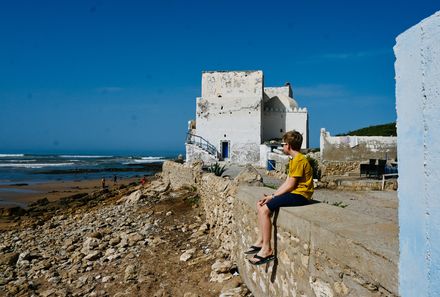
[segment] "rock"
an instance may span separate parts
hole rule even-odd
[[[113,276],[106,276],[102,278],[102,282],[105,283],[110,282],[114,279]]]
[[[88,254],[91,250],[93,250],[99,246],[99,240],[96,238],[89,237],[84,241],[82,250],[80,251],[83,252],[84,254]]]
[[[53,289],[50,289],[43,291],[39,293],[40,296],[47,297],[55,295],[55,290]]]
[[[227,292],[238,287],[243,283],[240,277],[235,277],[230,280],[230,281],[225,284],[221,290],[221,292]]]
[[[172,211],[168,211],[166,214],[167,217],[172,215],[174,213]]]
[[[2,265],[13,266],[15,265],[19,258],[20,253],[8,253],[4,254],[0,254],[0,266]]]
[[[242,294],[243,289],[241,287],[237,287],[235,288],[229,289],[225,291],[222,290],[222,293],[218,296],[221,297],[239,297],[243,296],[243,292]]]
[[[117,245],[121,242],[121,238],[118,236],[114,237],[109,241],[109,244],[113,246]]]
[[[127,282],[133,281],[137,279],[137,275],[136,268],[134,265],[128,265],[125,270],[124,275],[124,281]]]
[[[167,191],[170,187],[170,185],[169,181],[164,181],[161,179],[159,179],[152,182],[151,183],[148,189],[150,191],[154,191],[158,193],[163,193]]]
[[[142,191],[140,190],[139,190],[132,192],[130,195],[122,197],[119,201],[118,199],[118,203],[133,204],[134,204],[138,203],[141,199],[143,195]]]
[[[223,261],[218,259],[211,267],[212,270],[217,273],[228,273],[230,270],[232,266],[232,263],[229,261]]]
[[[143,236],[138,233],[134,232],[136,233],[132,233],[127,236],[128,244],[129,246],[133,246],[134,245],[138,242],[143,240],[144,238]]]
[[[29,207],[39,206],[43,206],[49,204],[49,200],[47,198],[44,198],[40,199],[34,202],[29,204]]]
[[[223,273],[219,274],[214,271],[212,271],[210,275],[210,282],[216,282],[221,283],[232,278],[232,274],[228,273]]]
[[[187,292],[182,296],[185,297],[198,297],[200,296],[196,294],[191,292]]]
[[[184,261],[185,262],[192,258],[194,254],[196,251],[196,249],[194,248],[192,249],[186,250],[180,257],[180,261]]]
[[[89,261],[94,261],[100,258],[102,254],[101,251],[92,251],[92,252],[85,256],[84,259],[84,260]]]
[[[261,175],[258,172],[252,165],[248,164],[239,174],[234,180],[234,183],[239,185],[244,184],[244,185],[259,186],[263,186],[263,179]]]
[[[11,208],[5,207],[7,208],[0,208],[0,217],[5,217],[20,216],[26,214],[26,210],[20,207],[9,207]]]
[[[5,288],[8,292],[9,293],[13,296],[16,296],[19,291],[19,287],[11,283],[8,283]]]
[[[154,293],[153,297],[163,297],[168,296],[168,295],[165,290],[165,289],[162,288],[160,289]]]
[[[103,235],[99,232],[93,232],[89,234],[88,233],[88,237],[92,238],[101,239],[102,239]]]

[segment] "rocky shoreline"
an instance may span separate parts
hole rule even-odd
[[[198,207],[199,199],[194,188],[184,188],[174,191],[157,175],[144,186],[133,183],[126,187],[75,195],[52,202],[41,200],[31,205],[25,212],[16,214],[14,227],[0,232],[0,296],[183,296],[187,297],[202,296],[252,296],[242,283],[236,267],[227,259],[227,255],[211,239],[209,225],[205,223],[204,212]]]

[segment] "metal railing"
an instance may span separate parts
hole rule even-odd
[[[207,141],[207,140],[200,136],[188,132],[187,134],[186,141],[187,144],[191,144],[195,145],[205,151],[214,156],[218,159],[220,159],[220,154],[216,147]]]

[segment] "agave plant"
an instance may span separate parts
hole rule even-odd
[[[225,165],[222,166],[217,162],[208,167],[208,171],[215,174],[217,176],[221,176],[222,174],[226,169],[225,170]]]

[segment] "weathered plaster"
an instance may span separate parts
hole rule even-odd
[[[364,161],[370,159],[396,159],[397,155],[397,137],[389,136],[391,137],[371,136],[330,136],[329,132],[322,128],[320,138],[320,145],[321,159],[324,161]]]
[[[440,12],[438,12],[398,36],[394,50],[396,57],[395,69],[396,73],[396,95],[399,168],[399,216],[400,234],[399,292],[401,296],[440,296],[440,201],[438,197],[440,174],[440,124],[439,120],[440,108]]]
[[[214,71],[202,73],[202,96],[196,99],[196,119],[197,135],[202,137],[222,152],[222,142],[229,142],[229,155],[226,161],[242,164],[250,163],[259,164],[261,158],[259,145],[268,140],[279,138],[287,131],[295,129],[303,134],[303,148],[308,147],[308,116],[307,109],[298,107],[297,102],[293,99],[290,85],[279,87],[264,88],[263,71]]]
[[[197,133],[215,146],[221,153],[221,143],[226,140],[230,143],[228,160],[237,163],[256,163],[259,159],[259,146],[261,142],[261,105],[263,94],[263,75],[262,71],[233,71],[229,72],[204,72],[202,76],[202,97],[197,99],[197,108],[196,112],[197,118]]]

